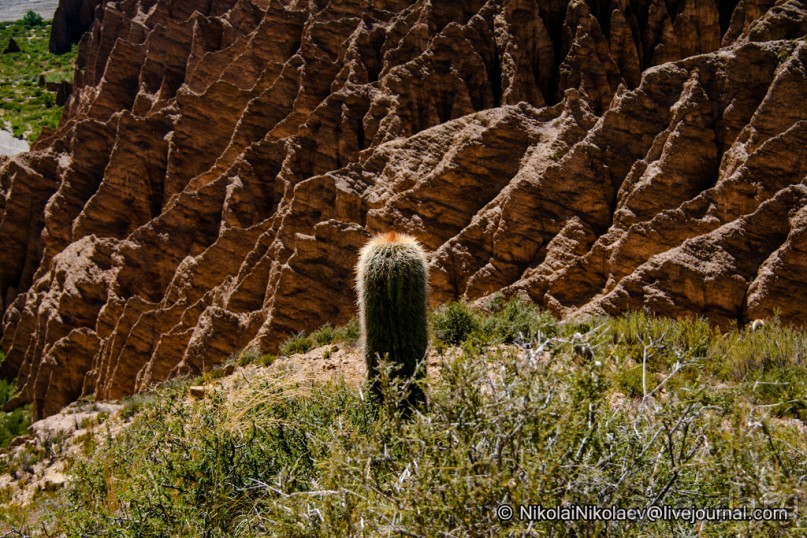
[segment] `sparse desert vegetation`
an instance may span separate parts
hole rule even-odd
[[[772,322],[755,331],[738,328],[723,334],[701,319],[675,321],[635,312],[624,317],[559,322],[524,300],[494,300],[481,309],[457,302],[431,313],[433,365],[425,381],[429,407],[404,420],[394,402],[401,393],[392,376],[381,376],[388,405],[371,405],[366,398],[366,388],[341,381],[285,375],[246,375],[244,368],[227,377],[208,376],[204,397],[188,397],[187,385],[204,380],[174,381],[132,399],[118,419],[128,424],[114,436],[101,436],[71,462],[68,486],[34,520],[49,532],[67,536],[493,536],[595,535],[634,536],[700,535],[789,536],[805,528],[797,510],[805,505],[807,470],[805,415],[807,335]],[[536,522],[499,520],[494,509],[502,504],[552,507],[572,504],[639,508],[664,505],[679,508],[769,507],[789,509],[787,522]],[[297,335],[288,351],[324,345],[345,348],[347,330],[328,326],[312,335]],[[264,356],[253,350],[230,358],[254,372],[263,372]],[[6,523],[25,532],[38,532],[18,511]],[[307,355],[276,360],[316,360]]]

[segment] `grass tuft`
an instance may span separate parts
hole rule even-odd
[[[279,355],[287,357],[296,354],[306,353],[314,347],[314,342],[311,337],[306,335],[304,332],[299,332],[288,339],[280,346]]]
[[[334,342],[341,343],[348,346],[355,347],[359,344],[360,336],[360,326],[358,318],[353,318],[349,323],[336,329],[335,328]]]

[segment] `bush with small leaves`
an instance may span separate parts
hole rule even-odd
[[[31,10],[27,11],[22,20],[24,26],[29,29],[32,28],[42,26],[44,25],[44,21],[42,16],[35,12]]]
[[[3,406],[13,397],[16,385],[14,380],[9,381],[4,379],[0,379],[0,448],[6,447],[15,437],[25,434],[32,421],[31,404],[23,406],[8,412],[2,411]]]
[[[507,301],[485,318],[480,327],[480,332],[486,335],[493,342],[510,343],[520,340],[529,340],[536,337],[540,331],[543,337],[555,335],[557,321],[549,313],[540,311],[536,304],[524,298],[517,297]]]
[[[431,319],[431,326],[434,337],[440,341],[448,345],[458,345],[465,341],[472,332],[479,328],[479,322],[476,315],[466,303],[462,302],[451,302],[434,312]]]

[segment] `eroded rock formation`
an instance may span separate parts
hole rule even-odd
[[[355,315],[352,275],[358,249],[372,233],[392,228],[417,236],[430,252],[432,301],[522,290],[556,314],[613,313],[643,307],[668,315],[705,315],[722,325],[780,314],[788,323],[807,323],[807,187],[806,183],[807,11],[802,0],[626,0],[409,2],[234,0],[170,2],[120,0],[105,3],[80,45],[74,89],[59,129],[42,135],[31,153],[0,162],[0,281],[5,375],[19,375],[20,402],[34,401],[40,417],[83,395],[115,399],[181,372],[196,371],[250,344],[270,351],[293,332],[348,320]]]

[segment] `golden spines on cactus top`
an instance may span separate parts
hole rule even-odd
[[[395,231],[390,231],[374,236],[362,250],[362,252],[366,251],[370,247],[388,244],[415,245],[419,248],[422,254],[422,248],[416,238],[410,235],[399,233]],[[424,260],[425,258],[425,252],[424,254]]]

